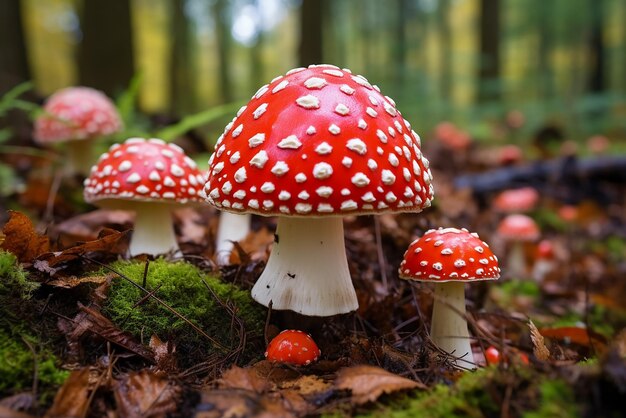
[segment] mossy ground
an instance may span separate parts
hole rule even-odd
[[[539,376],[529,368],[500,369],[496,367],[489,367],[472,372],[467,372],[453,385],[439,384],[427,391],[413,392],[414,396],[391,400],[386,406],[378,405],[374,411],[362,414],[361,417],[381,417],[406,418],[410,417],[431,418],[476,417],[500,417],[506,393],[509,390],[511,396],[507,402],[513,416],[521,416],[527,418],[556,418],[563,417],[574,418],[581,415],[579,409],[575,402],[571,388],[562,380]]]
[[[59,369],[60,362],[51,349],[49,343],[43,341],[39,334],[37,324],[30,321],[24,309],[31,304],[24,302],[30,299],[33,292],[37,290],[40,284],[28,280],[27,274],[19,266],[15,257],[11,253],[0,251],[0,398],[24,391],[32,391],[35,375],[35,366],[38,385],[39,403],[44,404],[50,402],[58,386],[62,384],[69,372]]]
[[[261,343],[265,316],[263,308],[251,299],[250,294],[201,271],[191,264],[183,262],[169,262],[159,259],[149,263],[146,277],[145,288],[151,291],[157,289],[155,295],[224,346],[233,349],[240,343],[236,324],[231,315],[222,304],[227,302],[234,307],[236,314],[244,323],[247,342],[242,360],[257,358],[263,354]],[[208,358],[213,353],[224,356],[225,352],[217,351],[215,346],[187,323],[170,312],[161,304],[150,297],[138,306],[134,306],[146,296],[143,291],[122,278],[115,278],[111,286],[109,296],[102,310],[120,328],[146,340],[155,334],[162,340],[173,341],[176,345],[181,366],[189,366]],[[109,267],[141,285],[144,277],[145,262],[117,262]],[[211,288],[215,296],[207,289],[204,282]]]

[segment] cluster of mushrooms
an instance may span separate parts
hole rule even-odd
[[[137,215],[129,254],[161,254],[178,250],[169,211],[177,205],[209,203],[223,212],[217,246],[218,258],[225,262],[232,240],[238,240],[248,232],[250,214],[277,217],[276,238],[267,265],[251,291],[256,302],[276,310],[290,310],[304,315],[325,317],[355,311],[359,305],[349,273],[344,241],[342,216],[421,211],[430,206],[433,198],[432,177],[428,160],[422,155],[420,138],[396,108],[394,101],[361,76],[331,65],[314,65],[307,68],[296,68],[262,86],[227,126],[217,141],[207,172],[202,172],[180,147],[157,139],[132,138],[111,147],[92,168],[84,184],[84,199],[101,207],[133,210]],[[486,243],[465,229],[445,228],[429,231],[409,246],[399,270],[400,277],[409,280],[433,282],[435,287],[431,337],[436,346],[454,357],[457,365],[472,368],[474,363],[465,315],[464,286],[466,282],[498,279],[500,271],[497,259]],[[321,352],[307,334],[292,330],[280,334],[269,346],[266,356],[273,360],[305,365],[316,360]],[[109,133],[119,128],[121,122],[110,122],[104,111],[94,111],[94,100],[81,102],[82,113],[96,113],[97,122],[63,122],[50,132],[71,137],[73,143],[82,143],[105,124]],[[38,123],[39,132],[72,115],[66,108],[51,121]],[[40,133],[42,142],[56,135]],[[43,118],[49,118],[53,110],[49,108]],[[78,131],[78,124],[85,125],[85,132]]]

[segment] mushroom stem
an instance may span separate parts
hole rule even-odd
[[[216,255],[216,260],[219,265],[229,265],[230,255],[234,246],[233,242],[237,242],[246,237],[250,229],[251,214],[238,214],[222,211],[220,215],[219,224],[217,232],[215,253]]]
[[[274,310],[290,310],[309,316],[328,316],[355,311],[359,306],[349,272],[345,249],[342,217],[318,218],[298,218],[278,217],[276,237],[266,268],[252,289],[252,297],[258,302],[266,306],[271,302]]]
[[[513,278],[522,279],[527,279],[527,272],[523,241],[515,241],[511,243],[511,244],[507,260],[507,268],[509,277]]]
[[[66,155],[67,159],[65,167],[65,172],[69,175],[79,174],[84,177],[89,176],[92,165],[96,162],[93,156],[93,148],[91,139],[87,139],[85,140],[75,140],[67,142],[66,147]]]
[[[457,366],[461,366],[465,368],[473,368],[475,367],[468,328],[465,316],[466,309],[465,304],[465,290],[463,282],[446,282],[434,284],[434,302],[431,325],[431,337],[434,343],[441,349],[457,358],[455,362]]]
[[[152,202],[138,202],[132,206],[136,213],[134,231],[131,240],[129,249],[131,256],[142,254],[149,254],[154,255],[167,253],[172,251],[177,252],[179,249],[172,223],[170,206],[166,204],[160,204]]]

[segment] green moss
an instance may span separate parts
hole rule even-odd
[[[576,404],[574,394],[572,390],[566,383],[561,380],[551,380],[545,379],[540,383],[539,390],[540,398],[537,409],[523,414],[523,418],[573,418],[581,416],[580,410]]]
[[[222,302],[228,302],[235,306],[237,316],[244,321],[248,343],[259,342],[262,335],[265,314],[261,306],[254,302],[248,291],[243,291],[232,285],[223,283],[216,278],[206,275],[192,265],[184,262],[169,263],[161,258],[150,263],[146,278],[146,289],[156,290],[156,296],[165,302],[225,347],[234,348],[239,343],[236,325],[227,310],[217,302],[215,298],[203,283],[202,278]],[[191,364],[200,359],[204,359],[216,349],[210,342],[187,323],[170,312],[161,304],[150,298],[137,307],[133,306],[146,296],[141,290],[122,278],[117,278],[113,282],[109,296],[103,310],[118,326],[138,337],[148,338],[154,334],[165,340],[174,340],[183,363]],[[145,263],[117,262],[110,267],[139,284],[143,281]],[[248,347],[247,358],[256,357],[262,353],[259,347],[252,348]]]
[[[58,387],[65,381],[69,372],[58,367],[60,362],[50,350],[40,347],[41,343],[31,335],[12,335],[8,332],[0,328],[0,398],[27,390],[31,390],[33,384],[35,365],[37,366],[37,371],[39,402],[45,404],[51,401]],[[29,345],[36,351],[36,359],[34,354]]]
[[[39,284],[35,282],[29,281],[26,274],[17,262],[17,258],[13,254],[3,250],[0,250],[0,300],[7,298],[13,298],[17,297],[21,299],[28,299],[34,290],[35,291],[39,286]]]

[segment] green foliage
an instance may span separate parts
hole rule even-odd
[[[452,386],[440,384],[425,392],[417,392],[414,398],[405,398],[368,414],[362,416],[405,418],[411,417],[430,418],[474,417],[499,416],[501,408],[501,398],[494,399],[492,394],[503,394],[506,387],[512,387],[516,405],[522,405],[527,412],[522,417],[534,418],[576,417],[580,415],[573,393],[566,383],[558,379],[538,378],[531,369],[502,370],[496,367],[488,367],[472,372],[467,372]]]
[[[27,390],[32,388],[36,365],[37,369],[36,375],[38,380],[39,402],[44,403],[51,401],[57,387],[61,385],[70,373],[58,367],[59,362],[55,355],[48,349],[39,349],[40,343],[32,335],[17,333],[12,334],[0,327],[0,398]]]
[[[230,315],[224,307],[220,305],[204,284],[203,279],[222,302],[230,301],[236,308],[236,314],[245,324],[248,341],[253,341],[255,336],[261,337],[264,321],[263,309],[253,301],[249,293],[229,284],[222,283],[217,278],[206,275],[190,264],[183,262],[171,263],[161,259],[150,263],[147,273],[145,287],[152,291],[158,288],[155,295],[168,304],[224,346],[234,348],[238,343],[237,330]],[[104,311],[117,325],[135,335],[147,338],[155,334],[163,340],[174,340],[180,352],[189,353],[183,361],[191,362],[198,358],[204,358],[215,349],[210,342],[187,323],[174,315],[163,306],[151,298],[143,302],[140,306],[134,307],[145,295],[142,291],[120,277],[113,282]],[[142,285],[145,263],[116,262],[110,267],[137,283]],[[251,358],[260,356],[261,352],[251,352],[247,354]]]
[[[12,299],[17,298],[26,299],[30,298],[31,294],[39,287],[39,283],[29,281],[26,274],[17,263],[17,259],[13,254],[0,249],[0,304],[4,305]]]

